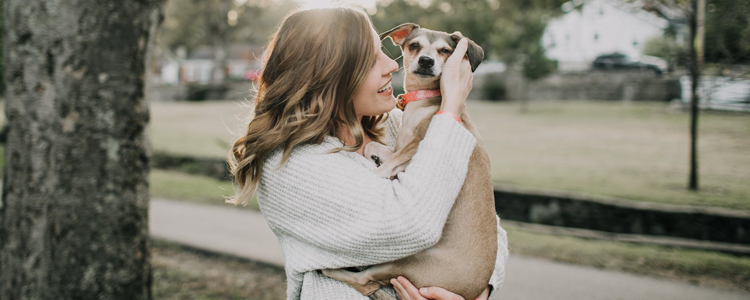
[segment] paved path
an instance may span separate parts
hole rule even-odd
[[[495,294],[491,300],[558,299],[562,300],[609,299],[701,300],[750,299],[750,294],[703,287],[657,278],[559,263],[538,259],[512,255],[507,265],[505,281],[499,292]],[[230,254],[276,265],[283,266],[283,256],[275,236],[270,230],[261,214],[229,207],[210,206],[158,199],[152,199],[150,213],[151,236],[212,251]]]

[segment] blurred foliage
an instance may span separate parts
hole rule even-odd
[[[3,54],[4,46],[0,46],[0,98],[4,98],[4,90],[5,86],[4,81],[4,68],[3,61],[4,63]],[[3,11],[3,5],[0,5],[0,41],[1,39],[2,41],[5,30],[4,32],[4,22],[2,21]]]
[[[484,96],[487,100],[498,101],[507,99],[507,88],[503,80],[499,80],[493,76],[488,76],[481,85],[481,89]]]
[[[685,45],[681,45],[674,40],[674,39],[667,36],[659,36],[646,41],[644,48],[643,54],[663,58],[669,63],[670,67],[679,66],[686,66],[689,61],[689,50]]]
[[[724,0],[706,0],[705,41],[704,62],[709,63],[733,64],[750,62],[750,1]],[[669,15],[662,11],[666,8],[679,11],[688,24],[694,19],[696,0],[623,0],[630,2],[645,2],[644,8],[662,15]],[[643,52],[649,55],[660,53],[664,55],[677,55],[677,64],[684,64],[690,61],[688,50],[680,50],[667,43],[653,41],[651,47]],[[674,33],[673,28],[666,32],[667,38],[673,38]],[[667,56],[660,56],[666,58]]]
[[[540,79],[553,72],[557,69],[557,61],[548,59],[545,54],[545,50],[541,44],[541,42],[537,42],[536,44],[532,44],[526,57],[522,62],[523,70],[522,74],[526,78],[532,81]]]
[[[705,49],[705,61],[711,63],[720,63],[729,64],[750,62],[750,1],[744,0],[740,1],[736,0],[707,0],[706,18]]]
[[[253,44],[265,44],[279,23],[286,14],[298,4],[292,0],[168,0],[165,11],[165,20],[161,27],[158,39],[161,46],[173,50],[183,45],[188,51],[202,45],[210,45],[214,43],[214,39],[219,38],[228,43]]]

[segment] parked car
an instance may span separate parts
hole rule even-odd
[[[662,75],[663,71],[660,67],[655,64],[641,62],[634,60],[627,55],[619,53],[615,53],[611,54],[599,55],[594,61],[592,67],[595,70],[641,70],[653,72],[658,75]]]

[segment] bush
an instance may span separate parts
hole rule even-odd
[[[486,99],[490,100],[495,101],[505,100],[507,96],[507,90],[504,82],[495,78],[490,77],[485,79],[483,85],[482,83],[481,89]]]

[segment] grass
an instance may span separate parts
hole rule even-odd
[[[159,170],[153,169],[150,174],[150,191],[152,197],[179,200],[201,204],[230,206],[230,204],[226,204],[224,196],[231,196],[233,193],[233,188],[230,182],[218,180],[210,177],[188,174],[172,171]],[[245,206],[237,206],[246,209],[258,210],[258,204],[255,197]]]
[[[532,103],[530,113],[522,114],[515,103],[499,104],[476,101],[469,104],[469,109],[478,126],[491,157],[493,178],[496,182],[521,186],[570,191],[641,201],[674,204],[721,207],[750,210],[750,155],[750,115],[704,112],[700,116],[699,153],[701,191],[692,193],[686,189],[688,174],[689,119],[686,112],[669,110],[663,103],[560,102]]]
[[[207,102],[155,102],[150,105],[152,117],[148,128],[154,149],[168,153],[193,156],[198,157],[225,158],[233,142],[240,134],[245,132],[243,127],[247,124],[241,113],[250,111],[240,107],[239,102],[221,101],[209,101]]]
[[[152,286],[153,298],[157,300],[177,299],[184,300],[227,299],[273,300],[285,299],[286,278],[283,269],[232,257],[210,254],[189,249],[172,243],[156,240],[152,240],[152,262],[153,282]]]
[[[578,101],[532,102],[528,113],[519,113],[519,103],[505,102],[469,101],[468,107],[491,158],[493,179],[497,183],[529,187],[578,192],[610,197],[658,203],[722,207],[734,209],[750,210],[750,148],[750,114],[702,112],[699,121],[699,154],[701,191],[695,192],[687,191],[689,140],[687,112],[670,110],[665,103],[643,102],[604,102]],[[151,139],[155,149],[172,153],[205,157],[224,157],[235,137],[232,133],[242,133],[247,110],[232,102],[215,101],[198,103],[162,102],[152,103]]]
[[[750,258],[711,252],[606,241],[590,240],[578,238],[536,233],[513,228],[506,228],[511,251],[511,255],[518,254],[601,268],[662,277],[713,287],[750,291]]]

